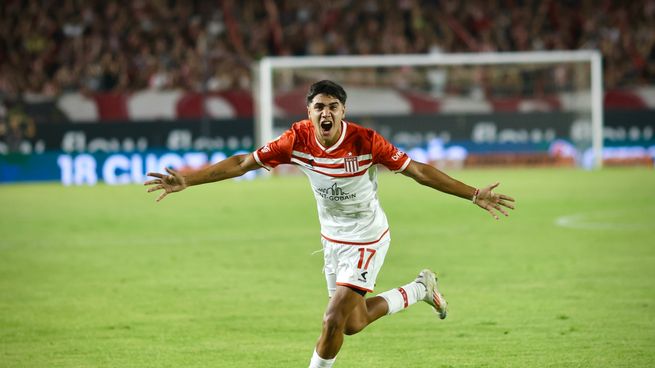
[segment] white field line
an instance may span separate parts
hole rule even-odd
[[[603,211],[599,212],[594,212],[573,214],[561,216],[555,219],[554,223],[558,226],[569,228],[578,229],[605,230],[628,230],[651,229],[655,230],[655,221],[649,216],[645,214],[644,217],[636,221],[629,222],[622,218],[628,212],[624,211]]]

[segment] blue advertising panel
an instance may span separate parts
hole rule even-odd
[[[111,185],[137,183],[142,183],[147,180],[146,173],[151,172],[164,172],[166,166],[180,170],[199,168],[203,166],[223,160],[227,157],[226,153],[147,151],[145,152],[117,153],[79,153],[75,154],[48,152],[41,154],[24,155],[18,154],[0,155],[0,183],[35,181],[58,181],[65,185],[94,185],[99,182],[104,182]],[[259,170],[246,174],[245,179],[252,178],[259,174]],[[235,154],[248,152],[238,150]]]

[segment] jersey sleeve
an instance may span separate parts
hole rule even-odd
[[[295,139],[295,134],[293,130],[289,129],[279,137],[253,152],[253,156],[259,165],[268,170],[269,170],[281,164],[291,163],[290,162],[291,155]]]
[[[412,159],[404,152],[400,150],[375,131],[373,137],[372,156],[374,163],[383,165],[393,172],[402,172],[408,166]]]

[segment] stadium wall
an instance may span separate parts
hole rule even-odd
[[[141,183],[147,171],[162,171],[164,167],[193,168],[211,163],[238,152],[250,152],[253,148],[253,119],[243,118],[214,120],[192,119],[142,121],[119,121],[99,123],[55,123],[35,122],[25,114],[11,121],[20,121],[18,134],[11,136],[5,134],[0,142],[0,183],[28,181],[59,181],[67,185],[106,183],[112,184]],[[550,112],[454,114],[382,116],[367,115],[351,116],[353,121],[376,129],[416,159],[452,166],[511,165],[572,165],[583,158],[575,157],[576,141],[585,140],[589,132],[575,124],[578,115],[571,112]],[[607,164],[629,164],[652,165],[655,154],[655,110],[611,110],[605,112],[605,159]],[[303,116],[279,120],[280,127],[288,127],[291,122]]]

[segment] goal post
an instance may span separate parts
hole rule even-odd
[[[398,55],[334,56],[266,57],[260,60],[255,70],[256,82],[253,90],[255,105],[255,132],[257,145],[262,145],[274,138],[274,121],[276,114],[275,94],[276,84],[275,73],[282,72],[296,73],[305,70],[321,70],[317,75],[329,76],[331,71],[338,69],[374,68],[378,69],[406,67],[414,67],[418,68],[483,66],[491,68],[498,66],[526,66],[574,64],[584,64],[589,82],[577,94],[589,99],[584,103],[585,115],[589,115],[590,126],[582,130],[589,130],[590,147],[588,151],[594,155],[589,164],[594,168],[602,168],[603,134],[603,98],[602,61],[600,52],[596,50],[577,50],[573,51],[498,52],[476,53],[441,53]]]

